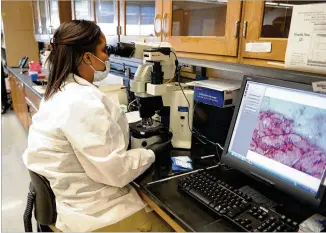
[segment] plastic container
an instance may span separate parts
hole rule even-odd
[[[33,61],[29,62],[29,72],[33,72],[42,73],[42,67],[40,63],[38,62]]]
[[[38,72],[34,71],[30,71],[29,74],[29,75],[31,79],[31,81],[37,81],[38,79]]]

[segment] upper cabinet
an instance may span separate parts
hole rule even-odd
[[[161,19],[162,7],[162,0],[150,0],[144,1],[124,0],[120,1],[120,40],[124,42],[134,41],[134,40],[147,42],[150,41],[161,41],[161,29],[162,23]]]
[[[31,2],[33,13],[34,33],[37,41],[41,41],[48,42],[54,33],[55,29],[59,27],[60,23],[71,20],[71,6],[70,2],[59,0],[36,0]]]
[[[48,26],[50,30],[50,34],[53,34],[56,28],[58,28],[60,26],[60,22],[59,9],[58,0],[49,0],[49,19],[49,26]]]
[[[39,2],[37,1],[31,1],[31,4],[33,12],[33,18],[34,32],[35,36],[36,34],[40,34],[42,33],[41,24],[39,10]]]
[[[34,28],[34,34],[37,35],[48,35],[50,32],[50,27],[49,29],[50,24],[49,13],[48,3],[47,1],[37,0],[31,2],[33,10]]]
[[[258,65],[281,68],[285,68],[283,63],[285,56],[292,17],[292,13],[294,5],[322,3],[326,1],[293,1],[277,0],[259,1],[221,0],[88,0],[32,0],[32,4],[34,16],[34,27],[36,35],[49,36],[59,24],[72,18],[90,20],[97,23],[106,37],[108,44],[114,44],[119,41],[124,42],[154,42],[165,41],[170,43],[180,57]],[[261,52],[246,51],[246,44],[251,42],[254,47],[256,42],[265,42],[270,43],[266,50]]]
[[[95,17],[94,16],[94,1],[86,0],[72,0],[72,18],[75,19],[81,19],[94,21]]]
[[[287,44],[287,40],[289,33],[291,23],[293,6],[297,5],[321,3],[326,1],[275,1],[244,1],[244,15],[242,37],[242,56],[246,58],[254,58],[280,61],[284,61]],[[255,52],[246,52],[245,48],[247,42],[271,42],[271,52],[263,52],[259,53]]]
[[[240,19],[241,11],[241,1],[213,0],[181,1],[163,0],[162,28],[163,40],[171,43],[175,50],[179,52],[193,53],[214,55],[237,56]]]

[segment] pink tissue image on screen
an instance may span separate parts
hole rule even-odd
[[[263,111],[260,112],[256,127],[253,134],[252,140],[250,144],[250,150],[288,166],[320,179],[322,177],[326,162],[326,151],[314,144],[314,142],[300,135],[295,133],[294,124],[293,120],[287,118],[281,114],[270,111]]]

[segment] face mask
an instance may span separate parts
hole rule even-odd
[[[89,65],[94,71],[94,80],[92,81],[97,82],[98,82],[106,78],[108,75],[110,71],[110,65],[109,61],[106,61],[104,62],[100,59],[94,55],[92,53],[92,57],[93,56],[97,59],[104,64],[105,64],[105,70],[103,71],[98,71],[93,68],[93,66]]]

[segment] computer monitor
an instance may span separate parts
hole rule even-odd
[[[323,180],[326,163],[326,94],[313,93],[311,85],[307,85],[268,78],[245,76],[241,89],[240,94],[228,135],[221,161],[234,168],[270,184],[281,190],[315,206],[320,204],[319,192]]]

